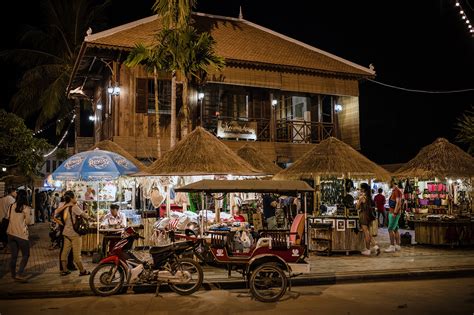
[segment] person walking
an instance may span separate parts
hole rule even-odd
[[[30,208],[27,199],[27,194],[25,190],[19,190],[15,201],[11,206],[8,213],[9,223],[7,230],[8,240],[8,245],[11,252],[10,269],[12,278],[21,282],[25,282],[27,278],[24,273],[25,268],[28,262],[30,252],[29,235],[27,222],[30,222]],[[22,257],[18,271],[16,269],[17,260],[19,251],[21,251]]]
[[[374,197],[374,201],[377,211],[377,220],[379,224],[379,227],[384,227],[386,223],[386,218],[385,207],[386,199],[384,195],[383,194],[383,190],[384,189],[380,188],[378,190],[378,194]],[[382,216],[382,223],[380,226],[380,216]]]
[[[372,236],[369,230],[369,226],[374,219],[371,214],[373,210],[372,203],[371,191],[369,185],[366,183],[362,183],[360,187],[360,195],[356,205],[359,212],[359,222],[364,234],[365,244],[365,249],[361,251],[361,255],[370,256],[371,252],[371,244],[374,244],[373,249],[378,256],[380,253],[380,249],[375,240]]]
[[[400,243],[399,225],[398,223],[401,215],[402,205],[402,199],[401,182],[397,186],[396,182],[392,179],[391,184],[392,191],[389,199],[389,203],[390,211],[388,215],[388,228],[390,239],[391,244],[385,251],[386,253],[390,253],[401,250]]]
[[[9,188],[8,190],[7,188],[7,193],[4,197],[0,199],[0,223],[3,219],[4,218],[8,218],[8,212],[12,204],[15,203],[17,192],[15,188]],[[7,249],[8,238],[7,235],[6,231],[2,232],[0,236],[0,240],[3,248]]]
[[[91,218],[83,211],[79,207],[75,196],[72,191],[67,191],[64,196],[65,200],[65,205],[57,209],[55,215],[62,214],[64,223],[63,235],[64,239],[64,247],[61,253],[61,263],[62,267],[61,276],[65,276],[71,273],[67,267],[67,259],[70,251],[72,250],[74,262],[80,271],[79,276],[89,275],[91,273],[83,267],[81,258],[82,240],[81,236],[75,231],[73,225],[76,219],[75,216],[81,216],[88,220]]]

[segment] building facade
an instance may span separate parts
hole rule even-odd
[[[241,19],[195,13],[193,17],[195,27],[201,31],[208,31],[216,41],[215,53],[225,58],[226,66],[222,71],[210,73],[204,84],[191,86],[187,94],[193,126],[201,125],[213,133],[235,151],[243,145],[242,141],[254,141],[260,152],[273,160],[281,163],[292,162],[320,141],[330,136],[335,136],[360,150],[359,123],[359,80],[375,77],[374,71],[308,45],[248,21]],[[92,116],[95,143],[105,139],[114,141],[138,158],[144,159],[156,156],[155,128],[161,128],[163,152],[169,149],[170,135],[171,78],[169,73],[159,73],[159,87],[160,123],[156,122],[155,116],[153,76],[139,66],[132,68],[126,67],[123,62],[136,43],[153,44],[154,35],[161,27],[160,18],[153,16],[97,33],[86,36],[74,68],[68,89],[70,97],[85,96],[92,101],[94,112]],[[182,116],[180,110],[182,103],[180,78],[178,77],[177,95],[178,121]]]

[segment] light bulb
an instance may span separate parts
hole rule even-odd
[[[119,95],[120,93],[120,88],[118,85],[114,87],[113,90],[113,94],[115,95]]]
[[[278,101],[274,99],[275,100],[272,100],[271,104],[274,106],[276,106],[278,102]]]
[[[466,20],[466,24],[469,24],[471,22],[468,20]]]
[[[205,93],[201,92],[199,93],[198,94],[198,99],[201,100],[204,98],[204,94]]]
[[[112,87],[108,87],[107,90],[108,94],[112,94],[114,92],[114,88]]]
[[[466,19],[466,16],[464,15],[463,14],[462,19]]]
[[[97,107],[98,110],[102,110],[102,105],[100,104],[98,104]]]
[[[456,1],[455,6],[460,6],[459,2],[457,2]]]
[[[463,13],[464,15],[464,11],[462,9],[459,13],[462,15]]]

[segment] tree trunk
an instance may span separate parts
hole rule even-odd
[[[183,139],[190,131],[191,124],[190,122],[188,94],[188,80],[184,75],[182,95],[183,104],[184,122],[184,126],[182,136]]]
[[[156,122],[155,129],[156,127],[157,148],[157,159],[161,158],[161,145],[160,126],[160,121],[159,106],[159,102],[158,87],[159,89],[158,82],[158,75],[156,67],[154,67],[154,88],[155,108],[155,112]]]
[[[170,149],[171,149],[175,146],[176,142],[176,127],[177,129],[176,120],[176,71],[172,71],[171,92],[171,125],[170,130],[171,134],[170,139]]]

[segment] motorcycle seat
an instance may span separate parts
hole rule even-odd
[[[173,246],[172,244],[164,246],[159,246],[151,247],[149,251],[151,255],[152,254],[159,254],[172,250]]]

